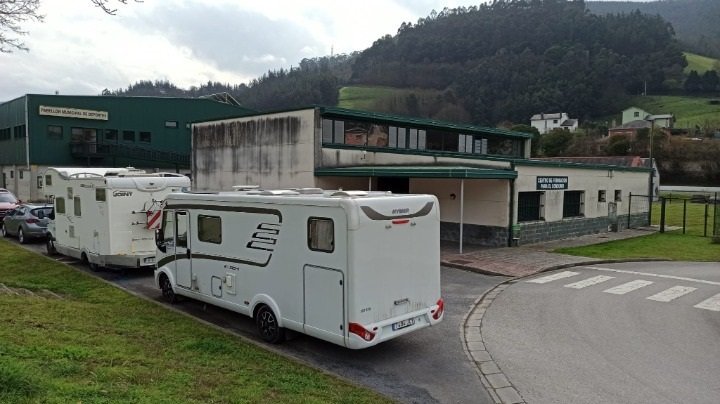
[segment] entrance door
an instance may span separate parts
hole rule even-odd
[[[188,212],[182,211],[175,212],[175,255],[176,283],[179,287],[191,288],[192,273],[191,256],[191,250],[189,232],[189,216]]]

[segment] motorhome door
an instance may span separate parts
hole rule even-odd
[[[185,211],[175,211],[175,258],[174,262],[175,266],[176,285],[186,288],[191,288],[192,274],[192,267],[190,258],[191,254],[191,250],[189,234],[189,214]]]

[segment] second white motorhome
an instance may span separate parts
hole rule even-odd
[[[440,322],[445,314],[440,285],[439,211],[437,199],[431,195],[395,195],[383,192],[343,191],[332,192],[314,189],[275,191],[250,190],[218,193],[180,193],[168,195],[163,212],[163,228],[158,234],[158,267],[155,272],[156,285],[168,300],[173,301],[180,295],[210,303],[254,318],[261,338],[272,343],[281,342],[286,328],[353,349],[361,349]]]
[[[59,253],[86,261],[92,270],[102,267],[127,268],[155,267],[155,246],[154,239],[155,229],[159,227],[161,203],[167,194],[180,191],[190,186],[190,179],[184,175],[169,173],[150,173],[130,168],[48,168],[44,176],[44,192],[46,197],[53,199],[54,216],[48,227],[47,248],[49,254]]]

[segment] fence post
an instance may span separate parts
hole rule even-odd
[[[666,199],[665,197],[661,197],[661,204],[660,229],[660,233],[664,233],[665,231],[665,223],[666,203]]]
[[[706,202],[704,212],[704,232],[703,237],[707,237],[707,232],[708,216],[709,206]]]
[[[683,234],[686,234],[686,217],[687,199],[684,199],[683,202],[683,225],[682,223],[683,229]]]
[[[631,212],[632,196],[632,192],[629,193],[628,210],[627,229],[630,229],[631,221]]]

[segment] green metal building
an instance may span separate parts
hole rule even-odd
[[[189,172],[191,147],[190,122],[249,114],[254,112],[240,106],[230,98],[194,98],[83,96],[46,95],[28,94],[0,105],[0,187],[8,188],[23,200],[36,200],[42,197],[38,189],[41,185],[42,172],[49,166],[105,166],[120,167],[129,166],[167,171]]]

